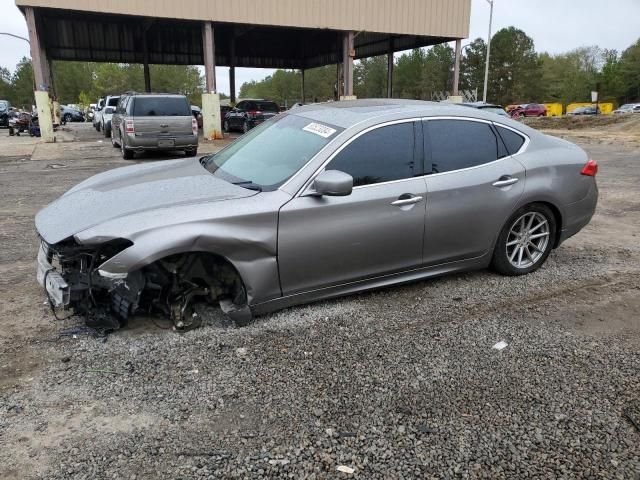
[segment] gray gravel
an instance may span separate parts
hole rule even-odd
[[[618,275],[616,280],[601,274],[602,268],[624,268],[630,252],[560,250],[556,251],[544,269],[528,277],[506,278],[487,272],[465,274],[289,310],[263,318],[250,328],[236,329],[218,321],[185,334],[143,328],[120,332],[104,341],[88,338],[62,340],[55,344],[37,343],[32,347],[48,361],[45,375],[35,380],[32,388],[6,397],[2,413],[2,435],[51,428],[53,410],[61,412],[53,424],[63,424],[58,440],[44,450],[54,468],[41,473],[44,478],[145,478],[160,476],[167,478],[336,478],[352,476],[362,478],[507,478],[636,478],[640,470],[640,435],[622,413],[640,399],[640,354],[623,336],[594,337],[574,332],[557,316],[572,314],[556,306],[554,291],[581,293],[587,281],[601,289],[614,288],[622,277],[638,286],[638,271]],[[81,424],[64,427],[64,416],[72,414]],[[509,344],[504,350],[491,349],[501,339]],[[340,464],[354,469],[353,475],[337,471]],[[26,455],[42,455],[27,448]]]
[[[56,333],[75,322],[52,323],[32,275],[36,243],[31,230],[34,210],[92,172],[114,166],[105,145],[100,162],[84,157],[63,173],[42,167],[58,158],[0,163],[1,178],[8,180],[0,196],[0,320],[0,478],[86,479],[129,478],[383,478],[603,478],[640,479],[640,433],[629,418],[640,420],[640,231],[640,180],[637,151],[593,145],[589,153],[602,161],[600,211],[588,228],[554,252],[541,270],[525,277],[505,278],[486,271],[450,276],[283,311],[261,318],[248,328],[236,329],[215,311],[208,311],[206,326],[182,335],[156,327],[149,319],[140,319],[104,340],[81,336],[56,340]],[[502,351],[492,348],[499,340],[509,344]],[[76,143],[78,153],[86,146]]]

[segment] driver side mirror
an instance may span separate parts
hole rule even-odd
[[[313,185],[316,195],[337,196],[347,196],[352,193],[353,185],[353,177],[350,175],[341,171],[335,170],[326,170],[319,174],[315,179]]]

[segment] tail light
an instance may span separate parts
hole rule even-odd
[[[587,176],[596,176],[596,175],[598,171],[598,165],[596,161],[590,158],[581,171],[581,174]]]
[[[198,123],[196,118],[192,118],[192,131],[193,135],[197,136],[198,134]]]
[[[260,111],[247,111],[248,115],[252,118],[258,117],[258,116],[262,115],[262,112]]]
[[[135,133],[134,123],[133,119],[128,119],[126,120],[125,121],[125,132],[128,133]]]

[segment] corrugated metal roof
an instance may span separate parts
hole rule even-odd
[[[119,15],[72,12],[55,9],[37,9],[38,29],[50,59],[58,60],[101,61],[125,63],[143,63],[142,43],[146,30],[149,53],[149,62],[153,64],[183,64],[200,65],[204,63],[203,56],[201,22],[159,19],[155,20]],[[342,45],[341,32],[336,31],[249,25],[217,24],[214,30],[216,65],[230,65],[230,40],[234,35],[236,39],[236,67],[275,68],[310,68],[340,62],[342,55]],[[394,51],[440,43],[451,39],[444,37],[405,35],[390,36],[386,34],[362,32],[355,39],[356,59],[388,53],[391,40]]]
[[[404,35],[415,35],[454,38],[468,38],[470,13],[470,0],[152,0],[16,0],[17,5],[89,12],[118,14],[171,19],[196,20],[208,20],[218,22],[325,29],[362,31]]]

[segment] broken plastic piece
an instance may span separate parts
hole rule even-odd
[[[494,349],[501,350],[507,347],[509,345],[504,341],[498,341],[492,348]]]
[[[338,471],[349,474],[353,474],[355,471],[355,469],[354,468],[343,465],[339,465],[337,468]]]

